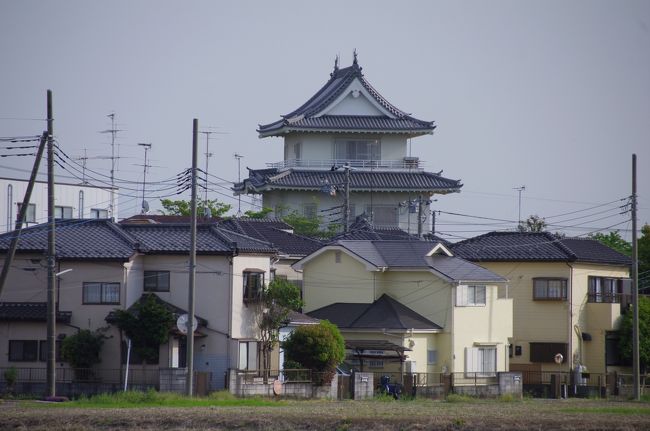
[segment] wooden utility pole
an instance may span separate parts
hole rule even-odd
[[[47,140],[48,133],[44,131],[41,137],[39,146],[31,173],[29,182],[22,202],[16,222],[15,228],[11,242],[3,263],[2,271],[0,274],[0,297],[4,287],[9,270],[14,258],[17,245],[21,232],[27,210],[31,199],[31,195]]]
[[[54,160],[53,137],[53,124],[52,91],[48,89],[47,94],[47,152],[48,158],[47,162],[48,192],[48,242],[47,265],[48,270],[47,279],[47,394],[50,397],[54,397],[56,393],[55,362],[55,346],[56,340],[55,336],[56,328],[56,297],[55,293],[56,285],[55,262],[55,224],[54,191]]]
[[[640,400],[640,375],[639,334],[638,283],[638,258],[637,235],[637,197],[636,174],[636,154],[632,154],[632,197],[631,206],[632,228],[632,275],[633,329],[633,374],[634,396],[634,400]]]
[[[193,362],[194,340],[194,330],[193,330],[195,306],[195,300],[194,296],[195,290],[196,245],[197,223],[197,171],[198,149],[198,119],[193,119],[192,163],[191,188],[191,216],[190,227],[191,231],[190,246],[189,269],[188,304],[187,335],[186,348],[187,352],[186,363],[187,369],[186,384],[187,396],[193,396],[193,377],[194,371]]]

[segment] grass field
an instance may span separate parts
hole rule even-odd
[[[123,429],[164,430],[199,429],[227,430],[231,429],[284,430],[306,429],[313,430],[428,430],[433,429],[454,430],[505,429],[564,430],[650,430],[650,404],[593,400],[549,400],[527,399],[520,401],[498,400],[481,400],[458,398],[447,401],[416,400],[412,401],[396,401],[385,399],[365,401],[309,401],[253,399],[240,400],[221,393],[207,398],[189,400],[180,396],[135,394],[124,397],[105,396],[54,405],[28,401],[6,401],[0,404],[0,428],[16,430],[119,430]]]

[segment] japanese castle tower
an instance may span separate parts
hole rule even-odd
[[[320,217],[323,224],[349,225],[362,213],[376,227],[398,227],[411,233],[425,233],[431,228],[430,205],[432,195],[459,192],[462,185],[459,180],[446,179],[439,174],[424,171],[418,158],[408,156],[407,143],[410,138],[433,133],[435,123],[417,119],[395,107],[376,91],[364,77],[355,51],[353,65],[340,69],[336,59],[334,69],[325,85],[301,106],[275,122],[258,126],[259,138],[275,136],[284,138],[284,161],[268,163],[266,169],[249,169],[249,177],[232,187],[236,194],[261,194],[263,206],[273,209],[275,216],[280,217],[292,211],[310,217]],[[349,199],[345,191],[349,185]]]

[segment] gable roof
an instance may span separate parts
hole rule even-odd
[[[405,239],[416,240],[421,240],[417,236],[409,233],[397,227],[393,227],[375,226],[367,220],[365,213],[356,217],[354,222],[349,226],[348,232],[344,232],[333,237],[331,241],[346,240],[401,240]]]
[[[87,219],[79,220],[73,219],[56,222],[56,259],[61,260],[84,260],[127,261],[137,252],[149,254],[180,254],[190,252],[190,223],[134,224],[118,224],[106,219]],[[237,253],[275,254],[277,250],[272,244],[246,235],[219,228],[211,224],[197,226],[197,254],[210,255],[230,255]],[[23,229],[18,242],[17,253],[32,253],[45,254],[48,248],[48,225],[46,223]],[[0,236],[0,253],[7,251],[15,232],[8,232]]]
[[[326,319],[335,324],[342,329],[371,329],[404,330],[414,329],[419,330],[439,330],[443,328],[385,294],[371,304],[343,303],[335,303],[307,313],[309,316],[320,319]]]
[[[120,227],[138,241],[140,250],[145,253],[152,254],[170,254],[187,252],[190,248],[190,223],[161,223],[159,224],[125,224]],[[234,251],[256,253],[274,253],[278,251],[270,243],[241,234],[216,227],[210,224],[197,225],[197,233],[196,246],[197,254],[210,255],[226,254],[230,256]]]
[[[56,256],[59,260],[99,260],[127,261],[135,252],[135,240],[119,229],[117,225],[109,220],[103,219],[86,219],[80,220],[72,219],[70,220],[57,220],[55,224],[56,238],[55,242]],[[16,251],[20,253],[46,253],[48,249],[48,223],[38,225],[22,229]],[[0,252],[6,252],[16,232],[12,231],[0,235]]]
[[[595,240],[587,238],[559,238],[548,232],[533,233],[529,232],[491,232],[486,234],[465,240],[451,245],[453,252],[457,255],[469,260],[478,262],[485,261],[549,261],[597,263],[619,265],[631,265],[631,259]]]
[[[258,131],[260,137],[277,136],[292,132],[328,131],[343,132],[371,132],[408,134],[414,136],[432,133],[435,128],[434,122],[420,120],[411,116],[390,103],[366,80],[355,56],[352,66],[340,69],[337,64],[325,85],[303,104],[298,108],[283,116],[281,120],[265,125],[259,125]],[[334,102],[342,96],[355,80],[359,83],[371,100],[381,108],[383,115],[371,116],[335,115],[320,115]]]
[[[354,192],[393,192],[397,191],[430,192],[442,194],[458,192],[462,186],[461,181],[445,178],[438,174],[418,170],[408,171],[383,171],[379,169],[371,171],[350,170],[350,190]],[[294,190],[321,191],[325,185],[345,185],[345,172],[311,169],[297,169],[291,168],[279,170],[277,167],[257,170],[249,169],[249,177],[234,185],[232,189],[236,193],[257,193],[268,190]]]
[[[323,244],[318,240],[288,232],[287,230],[293,231],[293,228],[285,222],[275,219],[250,219],[244,218],[234,219],[222,220],[218,225],[227,230],[246,235],[272,244],[278,249],[281,254],[298,257],[307,255],[319,249]]]
[[[499,275],[480,266],[458,257],[444,254],[428,254],[436,247],[437,243],[425,241],[413,241],[401,240],[397,241],[379,240],[374,241],[364,240],[339,240],[305,258],[293,266],[300,270],[306,262],[320,254],[332,248],[341,247],[353,256],[367,263],[367,270],[405,270],[428,271],[432,272],[447,282],[466,283],[470,282],[479,283],[500,283],[508,281]]]

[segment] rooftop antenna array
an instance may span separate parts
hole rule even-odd
[[[241,160],[244,156],[237,153],[234,153],[233,157],[237,160],[238,166],[238,183],[241,183]],[[241,217],[242,214],[241,209],[241,194],[238,194],[238,206],[237,217]]]
[[[147,164],[147,159],[148,151],[151,149],[152,145],[151,143],[137,143],[144,148],[144,156],[143,173],[143,177],[142,206],[141,213],[146,214],[149,210],[149,205],[145,198],[146,188],[146,178],[147,168],[151,166]]]
[[[522,227],[521,210],[521,200],[522,192],[525,191],[526,187],[525,185],[521,185],[523,186],[513,188],[513,190],[517,190],[518,192],[518,226],[521,230]]]
[[[208,177],[209,159],[214,155],[209,150],[209,145],[210,135],[215,134],[228,134],[228,132],[220,132],[212,130],[205,130],[198,132],[206,135],[205,170],[204,198],[204,217],[211,217],[211,212],[208,203]],[[205,127],[205,129],[216,129],[216,127]]]
[[[115,147],[116,133],[122,130],[116,129],[115,122],[115,113],[113,112],[107,115],[111,120],[111,128],[100,132],[105,134],[110,132],[111,138],[111,168],[110,172],[111,182],[111,195],[109,213],[109,217],[114,220],[115,218],[114,210],[115,206],[115,167],[117,158],[115,152]]]

